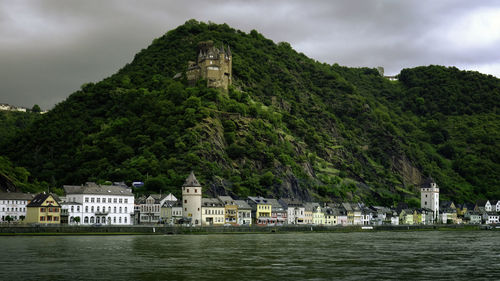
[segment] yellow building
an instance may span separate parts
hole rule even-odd
[[[325,215],[322,209],[319,205],[315,205],[317,206],[314,206],[312,214],[313,216],[313,224],[316,225],[325,225]]]
[[[248,200],[249,205],[252,207],[252,214],[254,218],[257,225],[266,225],[271,223],[275,223],[275,218],[274,221],[271,215],[272,211],[272,204],[266,199],[262,197],[250,197],[249,195]]]
[[[238,224],[238,206],[232,198],[233,197],[227,196],[218,196],[218,199],[223,202],[223,203],[225,207],[225,224],[230,224],[234,225]]]
[[[42,193],[37,195],[27,206],[26,223],[35,223],[56,224],[60,224],[60,215],[61,209],[59,204],[51,194]]]

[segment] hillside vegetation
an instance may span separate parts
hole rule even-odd
[[[500,101],[500,80],[491,76],[438,66],[421,67],[402,70],[397,82],[387,81],[373,68],[351,68],[317,62],[293,50],[288,43],[275,43],[253,30],[248,34],[223,25],[201,23],[191,20],[157,39],[114,75],[99,82],[86,84],[26,129],[0,143],[1,153],[19,166],[25,167],[31,174],[31,180],[43,181],[55,186],[93,181],[146,181],[145,191],[179,192],[179,187],[190,170],[194,170],[204,186],[207,194],[256,195],[323,200],[349,200],[390,205],[400,200],[419,206],[418,186],[425,177],[432,176],[441,187],[442,198],[460,202],[482,198],[500,198],[500,121],[498,109]],[[203,80],[194,87],[188,87],[184,77],[178,80],[172,78],[175,74],[186,70],[187,62],[196,58],[198,41],[212,40],[217,44],[229,44],[233,54],[233,85],[227,93],[206,87]]]

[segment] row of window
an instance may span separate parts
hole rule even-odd
[[[55,221],[55,222],[59,221],[59,217],[57,216],[40,216],[40,221]]]
[[[8,208],[2,207],[2,211],[5,212],[5,211],[10,212],[26,212],[26,208],[20,208],[14,207],[16,208],[12,207],[13,208],[6,207]]]
[[[89,199],[90,201],[90,203],[100,203],[106,203],[106,198],[103,197],[102,200],[101,199],[100,197],[85,197],[84,199],[85,203],[89,203]],[[107,198],[107,203],[128,203],[128,198]]]
[[[123,213],[121,212],[124,211],[124,213],[127,213],[129,208],[125,207],[122,209],[121,205],[119,208],[117,208],[115,205],[113,208],[113,213]],[[90,212],[95,212],[93,211],[100,212],[106,212],[106,207],[104,206],[102,206],[102,210],[98,205],[95,209],[94,206],[90,206]],[[88,213],[89,211],[89,206],[85,206],[85,212]],[[111,213],[112,208],[109,205],[108,208],[107,212],[110,213]],[[72,205],[71,210],[73,213],[73,207]],[[78,206],[77,211],[79,211],[79,207]],[[116,211],[118,210],[118,212]]]
[[[153,206],[147,206],[141,205],[140,210],[142,212],[160,212],[160,207],[159,205]]]
[[[219,210],[209,209],[205,209],[205,214],[208,215],[206,214],[211,215],[224,215],[224,210]]]
[[[41,207],[40,210],[40,212],[59,212],[59,208],[55,207],[51,207],[45,208],[47,207]]]
[[[25,200],[19,201],[21,200],[1,200],[0,203],[3,204],[22,204],[26,205],[27,203],[27,201]]]
[[[108,217],[106,220],[106,217],[100,217],[98,216],[94,217],[95,216],[88,217],[87,215],[84,219],[84,224],[91,224],[98,223],[105,224],[109,224],[114,223],[112,224],[120,223],[118,224],[124,223],[128,223],[128,218],[126,217],[116,217],[112,217],[114,218]],[[70,217],[70,222],[72,222],[74,221],[74,217]]]

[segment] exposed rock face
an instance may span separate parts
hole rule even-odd
[[[417,168],[404,156],[392,156],[392,164],[393,170],[402,176],[403,182],[406,185],[410,185],[419,186],[422,181],[422,175],[419,169]]]

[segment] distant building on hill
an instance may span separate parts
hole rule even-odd
[[[188,61],[188,69],[186,73],[187,79],[190,84],[194,85],[199,80],[204,78],[207,82],[207,87],[218,88],[227,91],[232,82],[232,55],[229,45],[226,50],[223,45],[219,48],[215,47],[213,41],[206,41],[198,43],[198,57],[196,62],[192,61]]]

